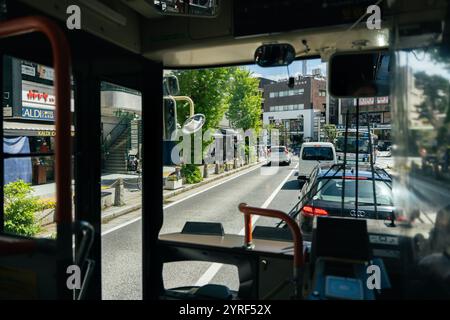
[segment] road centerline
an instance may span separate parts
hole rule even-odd
[[[218,272],[223,265],[224,264],[218,263],[212,263],[201,277],[197,281],[194,285],[200,287],[209,283],[214,277]],[[283,186],[294,172],[295,172],[298,166],[298,162],[296,165],[283,180],[266,200],[260,208],[267,208],[276,196],[280,191]],[[253,219],[253,226],[260,217],[260,216],[255,216]],[[245,228],[242,229],[238,234],[243,236],[245,232]]]

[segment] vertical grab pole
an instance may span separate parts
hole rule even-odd
[[[356,98],[356,138],[355,169],[355,178],[356,176],[355,185],[355,218],[358,219],[358,187],[359,167],[359,98]]]
[[[344,147],[344,161],[343,165],[342,184],[341,205],[341,216],[344,216],[345,196],[345,177],[347,161],[347,154],[348,136],[349,116],[349,109],[347,109],[345,122],[346,122],[345,126]]]
[[[254,248],[254,244],[252,242],[252,215],[250,214],[246,214],[244,215],[244,219],[245,227],[244,225],[245,233],[245,240],[244,247],[247,249],[252,249]]]
[[[56,223],[70,223],[72,218],[71,205],[71,172],[70,168],[71,160],[71,122],[70,99],[70,51],[68,43],[62,30],[51,20],[43,17],[33,16],[29,17],[19,18],[0,23],[0,38],[10,37],[37,32],[43,33],[48,39],[51,45],[53,58],[55,97],[55,129],[56,133],[55,138],[55,158],[56,192]]]
[[[370,129],[369,116],[368,111],[367,113],[367,126],[369,138],[369,153],[370,151],[369,157],[371,169],[372,185],[373,192],[374,206],[375,216],[378,221],[377,201],[376,190],[375,178],[374,173],[374,158],[373,156],[375,152],[374,147],[372,141],[372,137]]]

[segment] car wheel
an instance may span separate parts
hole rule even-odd
[[[268,162],[267,166],[271,166],[271,162]]]

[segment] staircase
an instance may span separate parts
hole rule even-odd
[[[102,144],[103,148],[104,158],[105,160],[103,164],[103,172],[108,173],[127,173],[127,160],[128,151],[130,148],[130,136],[131,130],[130,123],[130,119],[126,117],[123,117],[112,131],[108,135],[104,140]]]
[[[129,138],[129,131],[125,130],[116,140],[114,144],[108,151],[104,165],[103,169],[105,173],[127,173],[127,155],[128,147],[127,142]]]

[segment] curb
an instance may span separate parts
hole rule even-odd
[[[129,213],[135,211],[142,208],[142,203],[140,202],[138,203],[133,205],[125,206],[123,208],[115,210],[112,212],[105,215],[101,217],[101,224],[106,223],[112,220],[113,219],[118,217]]]
[[[174,191],[169,192],[164,196],[163,194],[163,202],[175,196],[191,190],[207,184],[221,179],[239,172],[253,167],[258,165],[262,165],[265,163],[263,162],[258,162],[260,163],[256,163],[249,165],[244,166],[237,169],[234,169],[231,171],[223,173],[211,179],[194,184],[188,185],[187,186]]]
[[[209,180],[200,182],[172,192],[170,194],[163,197],[163,202],[170,198],[201,186],[221,179],[222,178],[229,176],[241,171],[254,167],[258,165],[264,164],[264,162],[261,162],[249,165],[224,173]],[[101,217],[101,223],[106,223],[118,217],[132,212],[138,210],[142,208],[142,203],[138,201],[138,203],[120,208],[116,210]]]

